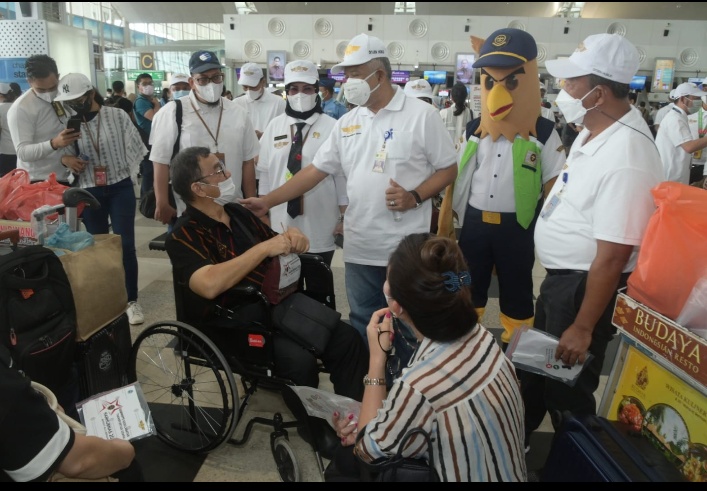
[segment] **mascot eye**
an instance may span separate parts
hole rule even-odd
[[[485,89],[490,91],[493,88],[494,84],[494,80],[492,77],[488,76],[485,77],[484,83]]]
[[[519,80],[514,76],[516,75],[511,75],[505,79],[505,84],[506,88],[510,91],[515,90],[518,86]]]

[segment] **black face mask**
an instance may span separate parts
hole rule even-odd
[[[92,105],[92,97],[89,95],[82,103],[77,101],[67,102],[66,105],[80,116],[84,116],[89,113]]]

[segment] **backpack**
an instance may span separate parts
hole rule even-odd
[[[122,97],[123,96],[119,96],[115,95],[108,98],[104,100],[104,106],[111,107],[115,107],[119,108],[118,102],[119,102]]]
[[[154,187],[149,190],[140,197],[138,209],[143,216],[150,219],[154,219],[156,208],[156,198],[154,192]],[[180,100],[175,100],[176,108],[177,137],[174,144],[172,158],[179,152],[182,122],[182,104]],[[176,208],[176,202],[171,184],[170,182],[168,190],[169,205]]]
[[[39,245],[31,245],[0,257],[0,341],[9,351],[17,367],[32,380],[46,386],[57,394],[71,382],[76,348],[76,312],[70,283],[60,260],[52,250]]]

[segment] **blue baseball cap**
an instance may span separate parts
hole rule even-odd
[[[319,82],[320,86],[332,89],[334,88],[336,84],[336,80],[327,77],[319,78]]]
[[[485,41],[480,51],[479,56],[473,66],[474,68],[485,67],[509,67],[521,65],[537,57],[537,45],[535,39],[528,33],[522,30],[513,28],[504,28],[496,31],[489,36]]]
[[[208,51],[197,51],[192,54],[189,63],[189,67],[190,73],[202,73],[209,70],[218,68],[219,69],[223,68],[214,52]]]

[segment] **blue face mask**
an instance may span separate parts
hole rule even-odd
[[[190,90],[180,90],[178,91],[174,91],[172,94],[173,100],[176,100],[182,97],[187,96],[190,92]]]

